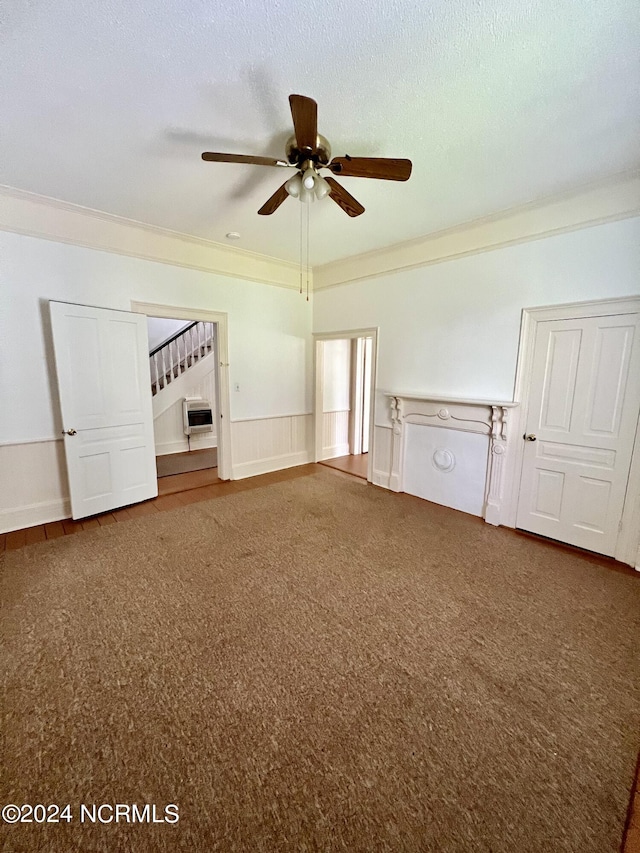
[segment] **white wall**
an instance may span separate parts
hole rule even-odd
[[[209,448],[217,447],[216,386],[215,379],[215,355],[210,354],[176,378],[153,398],[155,451],[157,456]],[[213,423],[211,431],[193,434],[189,440],[184,433],[184,416],[183,405],[185,397],[198,397],[208,402],[212,408]],[[163,404],[163,396],[171,394],[169,406]]]
[[[229,316],[229,346],[232,420],[311,412],[309,387],[311,358],[310,349],[311,305],[295,291],[236,279],[8,233],[0,231],[0,255],[2,259],[2,312],[0,316],[0,374],[3,406],[0,412],[0,442],[58,437],[62,428],[55,385],[47,304],[50,299],[129,310],[132,300],[226,312]],[[234,383],[239,383],[240,392],[233,392]]]
[[[151,351],[166,341],[180,330],[191,324],[190,321],[153,317],[147,317],[147,324],[149,343],[149,351]]]
[[[259,434],[265,420],[287,416],[306,418],[311,410],[311,305],[297,291],[195,270],[0,231],[0,531],[64,517],[67,512],[66,477],[60,466],[59,438],[62,429],[55,378],[48,308],[49,299],[130,310],[132,300],[228,313],[231,401],[231,420],[254,421],[254,433]],[[244,472],[252,460],[243,454]],[[280,467],[290,464],[284,452]],[[296,460],[301,459],[298,444],[294,451]],[[37,454],[37,476],[33,473]]]
[[[379,341],[376,410],[376,424],[389,425],[389,416],[383,391],[435,393],[450,396],[512,401],[522,308],[625,296],[638,294],[640,266],[640,218],[602,225],[421,268],[321,290],[314,295],[314,332],[333,332],[352,328],[379,327]]]
[[[376,409],[375,469],[386,469],[389,450],[387,405],[380,391],[418,391],[470,397],[512,398],[522,308],[637,294],[640,265],[640,219],[625,220],[318,292],[309,304],[294,290],[0,231],[0,531],[68,516],[67,489],[51,343],[47,300],[54,299],[129,310],[132,300],[225,312],[229,314],[229,344],[234,477],[308,461],[310,448],[311,374],[311,305],[317,332],[370,327],[380,328]]]

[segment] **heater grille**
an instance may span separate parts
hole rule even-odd
[[[207,432],[211,432],[213,428],[213,414],[211,406],[207,400],[199,399],[191,399],[185,398],[183,405],[184,428],[184,432],[186,436]]]

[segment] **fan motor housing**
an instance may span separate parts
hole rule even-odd
[[[301,151],[297,146],[295,135],[291,135],[286,142],[286,156],[289,162],[299,166],[302,161],[310,159],[323,165],[328,164],[331,158],[331,148],[327,139],[319,133],[316,138],[316,147],[311,155],[307,149]]]

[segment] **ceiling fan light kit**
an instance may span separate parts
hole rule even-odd
[[[318,173],[322,169],[327,169],[334,175],[398,181],[406,181],[410,177],[412,166],[411,161],[406,159],[351,157],[347,155],[331,159],[331,148],[327,139],[317,132],[317,104],[313,99],[292,93],[289,99],[295,133],[286,142],[286,160],[256,156],[206,152],[202,153],[202,159],[211,162],[227,162],[297,169],[296,174],[279,187],[258,211],[259,215],[271,215],[290,196],[308,204],[328,196],[350,217],[358,216],[364,212],[365,208],[332,177],[325,178]]]
[[[330,193],[330,188],[328,182],[320,175],[316,173],[314,177],[314,192],[317,199],[320,200]]]
[[[286,181],[284,185],[287,192],[291,197],[295,198],[299,198],[302,187],[302,178],[300,174],[296,174],[295,176]]]
[[[299,199],[301,202],[308,203],[324,198],[330,191],[330,187],[327,181],[312,168],[308,168],[303,174],[298,173],[287,181],[285,182],[284,186],[287,192],[291,197]]]

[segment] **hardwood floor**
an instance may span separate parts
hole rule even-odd
[[[368,454],[350,455],[344,456],[322,461],[319,464],[345,472],[367,480],[368,458]]]
[[[169,495],[186,491],[201,487],[222,483],[218,476],[218,469],[215,467],[195,471],[165,476],[158,479],[158,486],[159,496]]]
[[[217,449],[215,447],[157,456],[156,461],[157,474],[159,479],[178,474],[184,473],[217,467]]]
[[[21,548],[27,545],[76,533],[169,510],[194,503],[309,475],[318,470],[317,464],[310,464],[236,481],[221,481],[217,476],[217,469],[210,469],[165,477],[159,480],[159,494],[157,498],[78,521],[68,519],[35,526],[0,535],[0,552]]]

